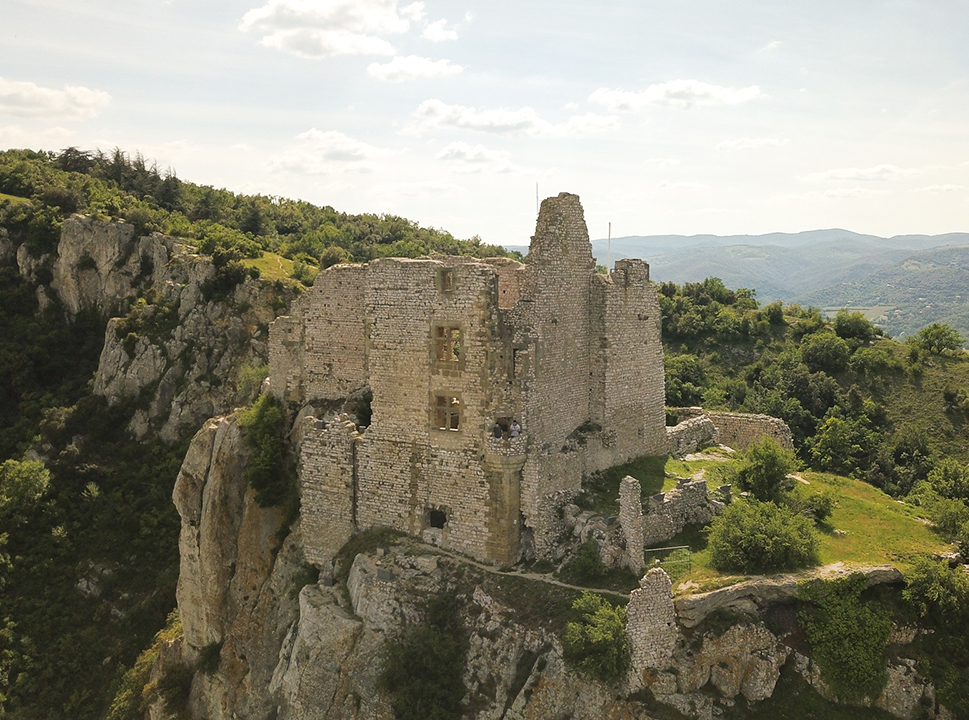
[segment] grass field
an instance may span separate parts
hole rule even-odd
[[[829,521],[817,529],[819,560],[822,565],[841,563],[850,567],[890,564],[905,572],[917,556],[951,550],[919,515],[916,507],[899,502],[878,489],[861,481],[822,473],[804,472],[794,492],[802,494],[827,493],[835,499],[835,507]],[[702,472],[711,491],[722,484],[721,472],[733,464],[729,455],[711,449],[688,461],[664,457],[641,458],[631,463],[613,468],[598,475],[587,486],[586,493],[577,501],[582,507],[607,516],[618,514],[618,484],[623,477],[630,474],[640,480],[643,488],[644,511],[648,510],[650,495],[675,488],[677,477],[698,477]],[[705,591],[743,579],[711,568],[705,531],[699,527],[690,527],[661,546],[690,548],[690,565],[665,566],[675,585],[688,580],[691,591]],[[663,554],[649,554],[648,560]]]
[[[289,279],[293,271],[293,261],[273,253],[263,253],[263,257],[256,259],[245,259],[241,262],[247,267],[256,267],[260,272],[261,278],[271,281],[279,279]]]

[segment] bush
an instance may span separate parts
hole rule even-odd
[[[711,552],[711,563],[715,569],[734,572],[753,573],[795,569],[817,564],[817,542],[813,532],[811,521],[782,506],[754,501],[732,503],[711,525],[708,546]]]
[[[885,649],[887,640],[892,628],[892,621],[889,613],[860,598],[867,585],[867,578],[858,572],[846,578],[832,581],[812,580],[800,586],[800,597],[811,604],[798,612],[798,618],[812,646],[813,657],[820,667],[825,680],[835,691],[842,702],[861,703],[867,698],[875,700],[887,681]]]
[[[927,481],[934,491],[943,497],[947,498],[969,500],[969,469],[962,463],[952,458],[945,458],[928,473]]]
[[[945,323],[933,323],[920,330],[912,341],[915,346],[933,353],[940,354],[947,352],[953,352],[961,348],[964,342],[958,332]]]
[[[284,503],[289,493],[291,481],[286,452],[285,438],[287,427],[287,419],[279,402],[272,394],[264,394],[239,416],[239,423],[249,455],[246,461],[244,476],[256,492],[256,501],[262,508]]]
[[[463,627],[454,595],[432,597],[424,611],[424,624],[408,628],[397,643],[387,643],[383,672],[380,679],[381,684],[392,696],[392,705],[396,720],[456,720],[462,717],[461,701],[466,691],[462,677],[468,645],[467,634]]]
[[[831,372],[839,372],[845,369],[850,352],[848,345],[842,338],[829,332],[817,332],[806,337],[801,344],[801,356],[803,361],[812,372],[824,370]]]
[[[572,610],[581,613],[581,620],[568,623],[563,636],[564,659],[570,667],[607,682],[619,682],[629,666],[629,647],[625,629],[626,609],[622,606],[614,606],[600,596],[590,592],[584,592],[572,605]]]
[[[737,482],[740,488],[751,493],[758,499],[765,502],[778,500],[788,487],[787,475],[795,471],[798,464],[793,451],[783,448],[771,438],[765,436],[761,441],[753,443],[746,450],[737,470]]]
[[[596,540],[590,536],[579,548],[575,555],[562,569],[560,574],[563,579],[571,584],[588,585],[602,579],[607,571],[601,559],[599,546]]]
[[[842,339],[856,339],[862,341],[867,341],[882,333],[860,312],[849,312],[846,308],[842,308],[835,316],[834,327],[836,334]]]

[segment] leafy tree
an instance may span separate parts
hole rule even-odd
[[[809,444],[809,449],[812,466],[820,470],[849,476],[861,468],[867,466],[877,440],[876,434],[872,431],[870,422],[866,416],[845,418],[830,414]]]
[[[867,587],[867,579],[859,572],[848,577],[832,581],[814,580],[800,585],[800,597],[809,603],[797,615],[811,644],[814,658],[821,668],[824,679],[832,686],[841,701],[851,703],[862,703],[867,698],[873,700],[879,695],[887,680],[885,646],[893,625],[889,612],[861,599],[862,594]]]
[[[749,492],[758,499],[765,502],[779,500],[788,486],[787,476],[797,469],[797,461],[793,452],[782,447],[770,437],[765,437],[747,447],[737,469],[737,483],[741,489]]]
[[[22,512],[35,504],[47,491],[50,481],[50,473],[41,461],[27,460],[20,462],[11,459],[4,462],[0,467],[0,517],[7,516]]]
[[[851,351],[846,343],[840,336],[827,332],[818,332],[807,336],[801,343],[801,356],[806,366],[813,372],[824,370],[832,372],[841,372],[845,367]]]
[[[952,458],[945,458],[928,473],[927,481],[934,491],[943,497],[956,499],[969,500],[969,469],[962,463]]]
[[[629,665],[629,650],[625,627],[626,609],[620,605],[613,606],[600,595],[586,591],[572,604],[572,609],[582,615],[578,621],[568,623],[563,636],[564,659],[572,667],[606,682],[618,682],[624,675]]]
[[[711,552],[711,563],[715,569],[734,572],[768,572],[806,567],[817,563],[817,544],[811,520],[793,512],[787,507],[755,501],[739,501],[732,504],[711,524],[708,546]]]
[[[947,352],[953,352],[961,348],[964,343],[963,338],[952,328],[948,324],[935,322],[920,330],[913,341],[916,346],[933,353],[940,354]]]
[[[880,330],[860,312],[851,312],[843,308],[835,315],[834,326],[835,334],[844,339],[853,339],[861,341],[868,341],[881,334]]]

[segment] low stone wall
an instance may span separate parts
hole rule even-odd
[[[695,481],[681,480],[676,488],[666,493],[660,493],[651,497],[649,511],[643,518],[643,541],[646,548],[670,539],[680,532],[688,525],[706,525],[723,510],[724,504],[709,498],[706,481],[701,479]]]
[[[773,439],[784,448],[793,449],[793,438],[790,430],[783,420],[765,415],[721,412],[706,412],[719,432],[719,442],[735,449],[742,449],[766,436]]]
[[[743,449],[763,437],[770,437],[783,447],[793,450],[793,438],[790,430],[783,420],[765,415],[714,411],[705,411],[700,407],[681,407],[669,409],[677,417],[678,423],[675,427],[666,427],[671,456],[680,457],[712,444],[722,444],[735,449]]]
[[[675,457],[682,457],[710,445],[715,445],[719,443],[719,436],[717,428],[712,420],[703,414],[680,422],[675,427],[666,427],[669,446],[669,454]]]

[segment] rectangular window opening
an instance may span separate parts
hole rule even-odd
[[[461,331],[459,327],[451,326],[437,326],[435,329],[435,335],[436,357],[438,361],[445,362],[458,362],[461,358]]]
[[[441,271],[440,279],[442,291],[449,292],[454,290],[454,282],[453,271],[449,269]]]
[[[450,431],[458,431],[460,424],[460,402],[459,398],[452,396],[437,396],[435,401],[436,423],[439,430]]]

